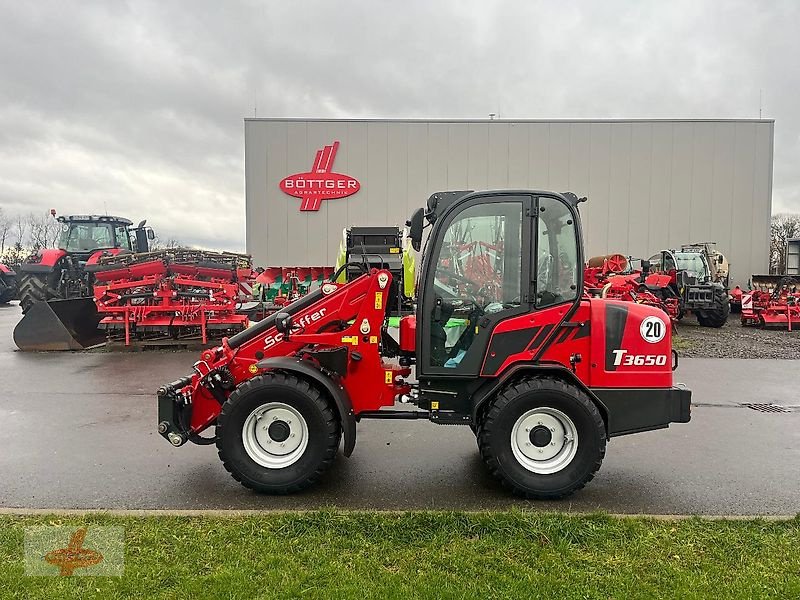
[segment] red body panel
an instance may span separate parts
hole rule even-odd
[[[412,315],[408,316],[405,316],[400,319],[399,336],[399,345],[401,350],[405,352],[414,353],[416,348],[416,317]]]
[[[110,248],[96,251],[91,255],[87,261],[86,265],[94,265],[99,264],[99,262],[102,257],[115,256],[122,252],[122,248]]]
[[[349,359],[347,372],[340,381],[350,397],[354,414],[393,405],[396,396],[410,392],[410,387],[404,380],[410,373],[410,369],[383,360],[379,352],[381,329],[385,316],[386,297],[391,286],[391,272],[375,270],[349,283],[337,285],[336,290],[322,297],[309,307],[293,315],[293,324],[300,332],[291,334],[289,341],[273,326],[233,350],[224,339],[221,347],[203,352],[201,364],[207,365],[192,377],[192,384],[183,391],[191,393],[193,405],[191,424],[193,432],[199,433],[215,421],[222,407],[202,384],[203,372],[226,365],[237,385],[261,372],[255,365],[261,360],[273,357],[291,356],[310,348],[319,349],[345,347],[352,358],[354,352],[360,355],[360,360]],[[347,323],[342,331],[330,330],[331,324]],[[387,275],[383,288],[379,282],[379,274]]]
[[[591,310],[592,346],[590,354],[590,374],[586,382],[589,387],[604,388],[670,388],[673,383],[671,353],[671,328],[663,312],[652,306],[619,301],[591,299]],[[647,341],[642,332],[642,324],[646,318],[657,319],[662,323],[662,338],[656,342]],[[633,359],[628,364],[628,357],[642,357],[641,364]]]
[[[523,350],[509,354],[495,372],[487,369],[488,360],[501,350],[503,344],[489,344],[490,349],[481,372],[483,376],[496,376],[520,362],[531,362],[539,355],[542,362],[555,363],[574,370],[577,377],[589,387],[598,388],[668,388],[672,386],[671,342],[671,330],[668,319],[662,311],[654,307],[635,303],[593,298],[585,298],[566,325],[559,325],[572,305],[563,305],[508,319],[498,324],[491,336],[521,330],[530,330],[530,341]],[[661,339],[652,343],[646,340],[641,331],[643,321],[647,318],[660,320]],[[577,359],[573,365],[570,359]]]
[[[54,267],[59,260],[68,254],[66,251],[59,249],[42,249],[37,252],[38,259],[38,265]],[[24,270],[24,262],[21,269]]]
[[[15,274],[16,273],[4,264],[0,263],[0,273],[11,275]]]

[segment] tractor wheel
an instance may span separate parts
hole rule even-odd
[[[49,273],[20,273],[18,281],[18,296],[23,313],[26,313],[35,302],[44,302],[53,299],[59,299],[62,297],[58,290],[58,281],[60,277],[60,272],[57,270]]]
[[[711,310],[697,311],[697,317],[698,323],[704,327],[719,328],[726,324],[730,311],[730,302],[724,290],[715,292],[715,308]]]
[[[0,279],[0,305],[7,304],[16,297],[16,291],[14,285],[6,282]]]
[[[216,432],[218,453],[226,469],[243,485],[258,492],[276,494],[285,494],[301,490],[311,485],[331,464],[339,446],[341,430],[336,411],[326,397],[306,380],[282,373],[270,372],[245,382],[232,392],[223,406],[217,421]]]
[[[478,440],[480,452],[491,473],[513,492],[530,499],[557,499],[567,496],[580,489],[593,478],[602,463],[606,446],[606,432],[604,422],[597,408],[587,395],[576,386],[552,377],[536,377],[510,384],[503,389],[485,412],[479,429]]]

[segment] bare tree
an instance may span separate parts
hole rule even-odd
[[[150,251],[163,250],[169,250],[183,247],[183,244],[178,240],[174,238],[170,238],[166,240],[162,240],[156,235],[154,239],[150,243]]]
[[[12,225],[11,217],[3,211],[2,207],[0,207],[0,255],[4,254],[6,249],[6,245]]]
[[[770,251],[770,272],[774,274],[784,274],[786,271],[786,252],[788,239],[800,237],[800,215],[790,214],[777,214],[772,216],[771,222]]]
[[[14,246],[17,251],[22,251],[27,245],[27,239],[28,223],[22,214],[18,214],[13,224],[15,236],[15,242]]]
[[[55,245],[60,229],[59,223],[53,217],[50,213],[39,214],[37,213],[29,213],[27,217],[28,227],[29,231],[30,243],[34,250],[45,248],[51,248]]]

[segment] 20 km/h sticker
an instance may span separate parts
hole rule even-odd
[[[649,343],[656,343],[661,341],[664,337],[666,333],[666,324],[661,318],[654,316],[649,316],[643,320],[640,326],[640,333],[642,338]]]

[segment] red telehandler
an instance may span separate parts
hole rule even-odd
[[[675,362],[668,316],[651,306],[585,296],[583,292],[583,246],[576,195],[535,191],[437,192],[408,222],[411,245],[419,252],[425,227],[430,226],[418,278],[415,314],[401,314],[398,339],[389,334],[389,316],[403,305],[396,299],[402,271],[388,268],[379,255],[354,256],[338,270],[361,269],[364,273],[345,283],[330,282],[212,349],[203,351],[191,374],[161,387],[158,392],[158,432],[173,445],[215,443],[224,466],[240,483],[256,491],[281,494],[302,490],[317,480],[333,460],[342,440],[345,457],[353,453],[357,422],[367,418],[427,419],[435,423],[469,425],[475,433],[480,453],[492,474],[514,492],[529,498],[548,499],[564,497],[583,487],[599,469],[610,437],[667,427],[672,422],[689,422],[691,391],[672,385]],[[492,269],[467,269],[477,259],[464,249],[465,238]],[[200,434],[215,425],[213,437]],[[490,256],[482,250],[489,244],[494,249]]]

